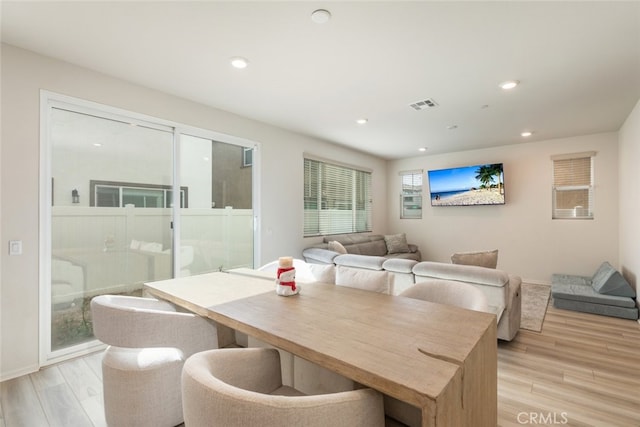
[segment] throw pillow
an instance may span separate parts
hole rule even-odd
[[[387,253],[391,254],[396,253],[407,253],[411,251],[407,242],[405,233],[400,234],[390,235],[385,235],[384,237],[387,248]]]
[[[330,241],[328,244],[328,249],[332,251],[337,252],[341,254],[346,254],[348,253],[344,246],[339,242],[337,241]]]
[[[454,253],[451,257],[451,262],[454,264],[458,264],[480,266],[482,267],[495,269],[497,266],[498,250],[491,251],[473,252]]]

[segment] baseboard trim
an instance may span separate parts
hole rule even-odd
[[[551,282],[547,281],[545,281],[530,279],[521,278],[522,282],[525,283],[541,285],[551,286]]]
[[[25,367],[12,371],[4,372],[0,373],[0,382],[3,382],[36,372],[40,369],[40,366],[36,364],[37,365],[32,365]]]

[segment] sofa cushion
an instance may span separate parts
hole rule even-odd
[[[339,265],[336,269],[336,280],[335,284],[338,286],[345,286],[369,291],[383,293],[393,295],[393,277],[386,271],[380,271],[368,270],[357,268],[353,268]]]
[[[303,256],[308,263],[325,264],[332,264],[335,257],[339,255],[337,252],[326,249],[315,247],[310,247],[303,250]]]
[[[413,260],[417,262],[421,261],[421,253],[418,251],[415,252],[403,253],[388,254],[384,256],[388,259],[400,259]]]
[[[504,287],[509,281],[509,275],[503,271],[476,266],[466,265],[449,264],[436,262],[424,261],[414,265],[413,271],[416,276],[432,277],[441,279],[462,281],[493,286],[500,287]]]
[[[339,242],[337,241],[331,241],[329,242],[328,243],[328,249],[332,251],[336,252],[340,254],[346,254],[348,253],[344,246]]]
[[[629,284],[620,273],[607,262],[603,262],[592,278],[592,286],[595,291],[601,294],[635,298],[636,294]]]
[[[397,253],[406,253],[411,252],[407,242],[405,233],[401,233],[399,234],[389,235],[385,235],[384,238],[386,246],[386,252],[390,254]]]
[[[498,249],[490,251],[470,252],[464,252],[454,253],[451,257],[451,262],[455,264],[472,265],[495,269],[497,267]]]
[[[372,256],[353,254],[337,255],[333,261],[337,266],[344,266],[360,268],[370,270],[383,270],[383,265],[387,258],[376,256]]]
[[[413,273],[413,268],[418,262],[412,259],[394,258],[390,258],[385,260],[382,266],[383,269],[388,271],[400,273]]]
[[[387,254],[387,249],[384,240],[376,240],[370,242],[351,244],[353,245],[344,246],[349,254],[354,254],[376,256],[383,256]]]
[[[553,283],[551,292],[554,299],[558,298],[584,302],[595,304],[603,304],[607,305],[631,308],[635,308],[635,303],[632,298],[602,294],[595,291],[592,286],[580,284]]]
[[[564,309],[602,315],[628,319],[637,320],[638,318],[638,308],[633,308],[616,306],[604,304],[598,304],[561,298],[554,298],[553,303],[554,307]]]
[[[569,284],[584,285],[591,286],[592,281],[590,277],[570,275],[566,274],[552,274],[551,280],[552,284]]]
[[[320,264],[308,264],[310,273],[316,281],[324,283],[335,284],[335,265],[331,264],[322,265]]]

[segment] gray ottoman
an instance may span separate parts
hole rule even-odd
[[[608,262],[604,262],[592,277],[576,276],[555,273],[552,277],[552,294],[554,307],[571,310],[616,317],[637,320],[639,314],[635,301],[636,293],[620,273],[611,266]]]

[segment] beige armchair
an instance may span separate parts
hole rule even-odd
[[[382,397],[379,392],[367,388],[330,394],[306,396],[294,388],[282,385],[279,355],[276,349],[266,348],[206,350],[191,357],[185,363],[182,376],[182,387],[185,425],[191,427],[206,427],[213,426],[236,427],[256,426],[267,427],[273,426],[338,427],[383,427],[385,422]]]
[[[174,306],[167,302],[146,298],[110,295],[102,295],[92,299],[91,304],[94,334],[100,340],[109,345],[105,351],[102,363],[105,416],[108,425],[122,427],[163,427],[170,427],[183,423],[180,379],[182,368],[186,359],[194,353],[218,347],[216,325],[207,319],[190,313],[177,312]]]

